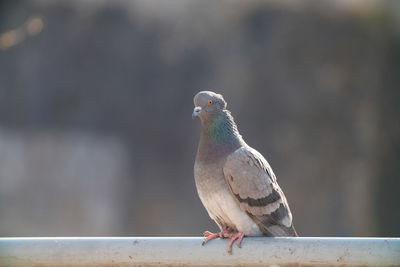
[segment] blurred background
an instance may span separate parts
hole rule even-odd
[[[270,162],[289,201],[297,231],[302,236],[400,236],[400,5],[398,1],[186,1],[182,0],[144,1],[49,1],[4,1],[0,1],[0,236],[199,236],[205,230],[217,231],[217,227],[208,216],[197,195],[193,175],[193,166],[201,122],[191,119],[194,94],[201,90],[212,90],[223,94],[247,143],[261,152]]]

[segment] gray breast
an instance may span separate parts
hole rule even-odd
[[[227,219],[219,207],[221,204],[217,197],[222,194],[229,193],[228,188],[223,175],[222,166],[214,163],[210,164],[203,163],[196,161],[194,168],[194,173],[196,185],[199,196],[209,215],[221,228],[227,227]]]
[[[241,210],[232,195],[223,175],[222,164],[204,164],[196,162],[195,167],[195,180],[199,196],[209,215],[218,225],[222,229],[229,227],[238,231],[244,232],[247,236],[262,235],[258,227],[245,212]]]

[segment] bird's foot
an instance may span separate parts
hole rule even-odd
[[[208,231],[205,231],[203,234],[204,237],[206,237],[203,242],[202,245],[206,244],[209,241],[216,238],[221,237],[219,238],[231,237],[230,232],[234,230],[229,227],[228,227],[222,231],[218,233],[212,233]]]
[[[244,235],[244,233],[242,232],[236,232],[238,233],[230,234],[230,240],[228,244],[228,248],[227,252],[231,254],[232,252],[232,246],[236,239],[236,244],[239,248],[241,247],[241,243],[243,239]]]

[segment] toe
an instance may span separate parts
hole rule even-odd
[[[244,233],[238,233],[238,238],[236,242],[237,245],[240,249],[241,247],[241,243],[244,237]]]
[[[212,233],[208,231],[204,231],[203,234],[204,237],[207,237],[213,234],[214,233]]]

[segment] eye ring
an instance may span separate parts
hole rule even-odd
[[[213,103],[212,99],[211,101],[210,99],[208,102],[208,105],[212,105]]]

